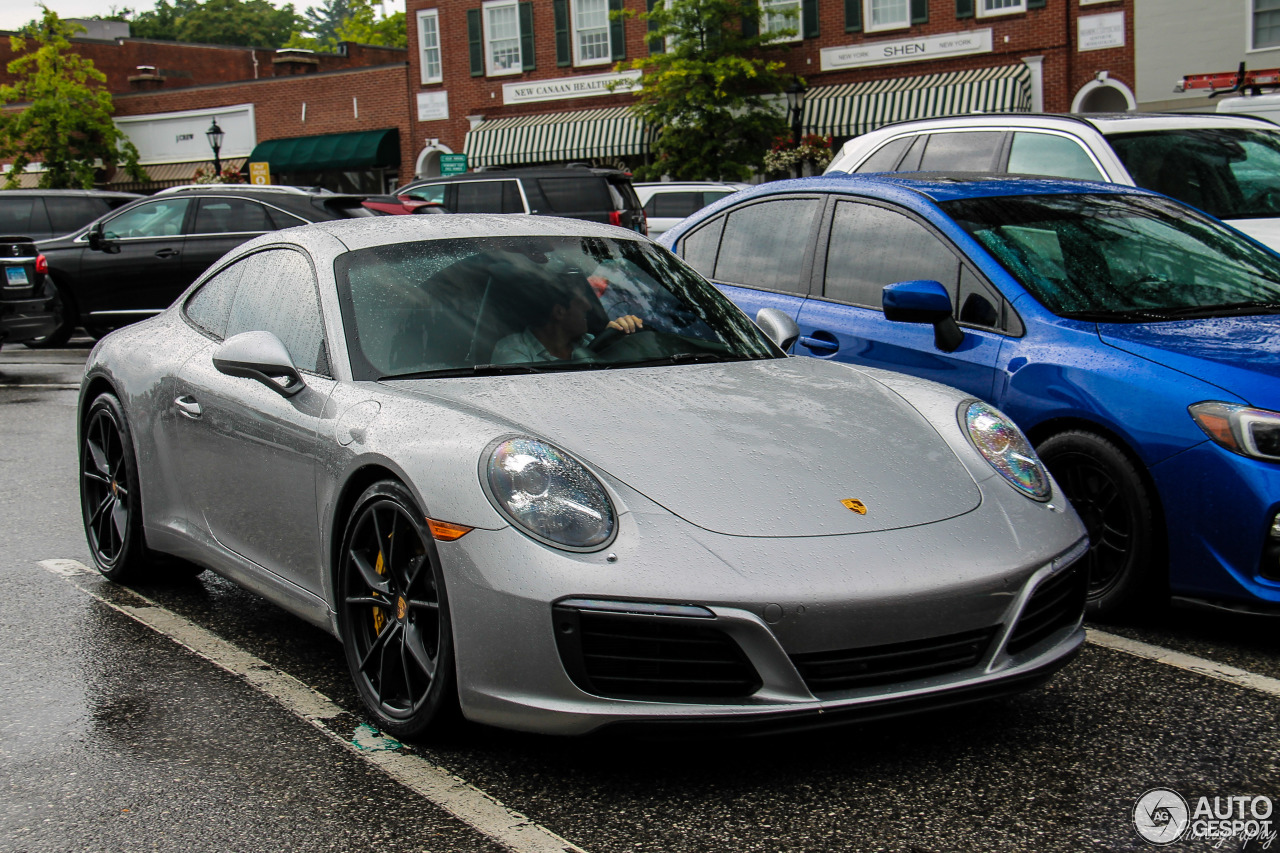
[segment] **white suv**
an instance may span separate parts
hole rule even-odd
[[[655,238],[682,220],[715,201],[750,185],[745,183],[709,182],[668,182],[636,183],[634,187],[645,210],[650,237]]]
[[[1280,252],[1280,127],[1264,119],[1232,115],[1119,113],[1090,115],[991,114],[903,122],[886,126],[847,142],[826,172],[956,171],[1037,175],[1134,185],[1160,192],[1208,212]]]

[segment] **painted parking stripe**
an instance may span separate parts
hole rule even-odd
[[[1260,691],[1275,696],[1280,696],[1280,679],[1273,678],[1253,673],[1203,658],[1174,651],[1091,628],[1087,630],[1087,638],[1090,643],[1154,661],[1238,686]]]
[[[387,775],[515,853],[585,853],[579,847],[507,807],[488,794],[419,756],[402,752],[399,743],[364,725],[356,726],[354,734],[347,736],[335,728],[335,722],[350,721],[351,715],[302,682],[140,594],[121,586],[112,586],[111,601],[96,588],[106,583],[98,572],[74,560],[46,560],[39,563],[42,568],[61,577],[96,600],[184,646],[198,656],[245,681],[365,760],[383,770]],[[132,599],[136,604],[121,603]]]

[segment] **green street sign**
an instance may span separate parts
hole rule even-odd
[[[451,176],[465,173],[468,167],[467,160],[467,156],[464,152],[463,154],[440,154],[440,164],[441,176]]]

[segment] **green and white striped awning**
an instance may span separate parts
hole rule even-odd
[[[1030,68],[1022,62],[1015,65],[813,88],[808,91],[804,102],[802,123],[804,132],[843,137],[860,135],[895,121],[984,112],[1029,112],[1031,108]]]
[[[642,154],[647,152],[653,135],[628,107],[611,108],[502,118],[482,122],[466,134],[464,148],[470,167],[565,161]]]

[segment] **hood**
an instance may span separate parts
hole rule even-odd
[[[1233,227],[1265,245],[1275,251],[1280,252],[1280,218],[1250,218],[1246,219],[1231,219],[1223,220]]]
[[[1237,396],[1251,405],[1274,409],[1280,405],[1280,314],[1141,324],[1098,324],[1100,338],[1107,344],[1217,386]]]
[[[969,512],[980,504],[981,494],[972,477],[931,424],[899,396],[863,373],[811,359],[781,359],[765,361],[394,383],[400,389],[451,401],[523,433],[552,442],[694,525],[716,532],[741,536],[814,536],[869,532],[930,523]],[[847,498],[861,501],[868,511],[861,515],[840,503]]]

